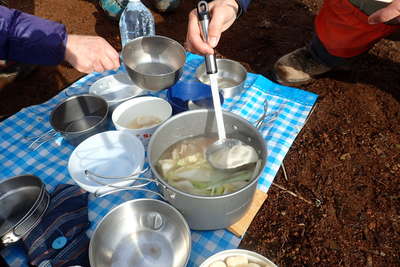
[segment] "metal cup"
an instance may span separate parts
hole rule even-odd
[[[230,98],[235,96],[239,94],[243,91],[245,81],[247,77],[247,72],[245,68],[238,62],[232,60],[226,59],[217,59],[218,72],[215,74],[218,78],[218,84],[220,92],[222,93],[224,98]],[[210,81],[206,71],[205,63],[197,67],[196,74],[196,78],[201,82],[209,85]]]
[[[59,133],[71,144],[75,146],[77,145],[87,138],[97,133],[104,132],[107,128],[107,124],[108,104],[103,98],[93,95],[86,94],[69,97],[61,103],[51,112],[50,119],[50,123],[54,130]]]

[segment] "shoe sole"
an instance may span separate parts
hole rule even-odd
[[[294,87],[297,86],[305,85],[310,83],[315,80],[313,78],[304,80],[299,80],[293,81],[287,82],[289,81],[284,81],[281,79],[279,77],[274,71],[269,72],[271,73],[273,80],[274,81],[282,85]]]

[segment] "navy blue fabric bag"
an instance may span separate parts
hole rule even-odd
[[[49,207],[41,221],[30,233],[23,238],[23,242],[31,265],[43,267],[48,266],[70,266],[74,265],[89,266],[88,253],[89,239],[86,234],[86,231],[90,225],[88,218],[88,209],[87,207],[88,193],[82,190],[79,186],[62,184],[58,186],[51,195]]]

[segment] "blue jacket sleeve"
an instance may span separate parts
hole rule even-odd
[[[13,9],[0,6],[0,59],[9,60],[31,64],[48,65],[56,65],[60,63],[64,60],[67,37],[65,26],[59,23],[47,20]]]
[[[238,3],[243,12],[246,12],[249,5],[251,1],[252,0],[237,0]]]
[[[246,12],[249,5],[251,1],[252,0],[234,0],[238,3],[239,7],[238,14],[237,13],[237,18],[238,18]]]

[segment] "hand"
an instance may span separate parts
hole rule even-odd
[[[399,22],[400,10],[400,0],[394,0],[391,4],[386,7],[379,10],[370,15],[368,19],[369,24],[376,24],[380,23],[393,22],[397,23]]]
[[[213,54],[214,52],[213,48],[217,46],[222,32],[228,29],[234,22],[236,18],[238,10],[238,3],[234,0],[215,0],[209,4],[209,9],[211,18],[208,30],[208,38],[207,42],[203,41],[201,33],[201,29],[199,23],[196,9],[192,10],[189,15],[188,30],[186,38],[185,46],[188,51],[195,53],[204,55],[207,54]]]
[[[116,69],[120,66],[119,55],[117,51],[103,38],[98,36],[72,35],[68,35],[67,43],[66,45],[65,60],[73,66],[77,70],[84,73],[98,72],[102,72],[106,70]]]

